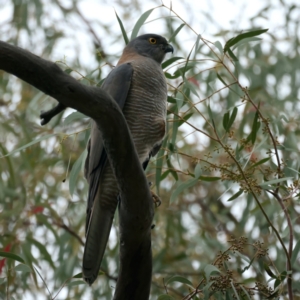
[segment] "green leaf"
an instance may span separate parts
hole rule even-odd
[[[172,175],[177,182],[178,180],[178,176],[176,171],[172,169],[175,169],[170,160],[170,158],[167,154],[167,159],[166,159],[169,170],[168,170]]]
[[[235,299],[241,300],[240,299],[240,298],[237,291],[236,290],[236,289],[232,281],[230,281],[230,283],[235,295]]]
[[[257,41],[261,41],[262,40],[261,38],[253,37],[251,38],[247,38],[239,42],[233,47],[232,46],[232,50],[233,50],[242,45],[248,43]]]
[[[272,278],[276,279],[277,277],[272,271],[266,263],[264,263],[264,268],[268,275]]]
[[[175,114],[174,113],[173,120],[172,132],[171,143],[173,145],[175,145],[178,131],[179,125],[179,117]],[[176,113],[178,112],[180,108],[179,107],[176,109]]]
[[[211,110],[210,105],[208,105],[208,113],[211,121],[214,128],[215,129],[216,129],[214,121],[213,114]]]
[[[166,136],[163,141],[163,143],[160,150],[159,151],[156,157],[157,157],[156,164],[156,175],[155,177],[156,189],[158,195],[159,193],[160,184],[162,171],[163,162],[165,157],[164,152],[165,154],[165,148],[167,143],[168,137],[169,136]]]
[[[201,175],[202,172],[201,165],[199,162],[195,167],[194,171],[195,177],[195,178],[199,179]]]
[[[123,24],[121,20],[117,14],[116,11],[115,12],[119,25],[120,26],[123,37],[124,40],[126,45],[129,43],[129,40],[126,32],[124,28]]]
[[[296,262],[296,260],[298,256],[300,249],[300,240],[298,240],[298,242],[296,244],[295,249],[294,247],[292,254],[291,261],[292,267]]]
[[[230,48],[229,47],[228,52],[229,56],[231,57],[233,61],[238,61],[238,59],[234,54]]]
[[[180,127],[183,123],[184,125],[185,121],[186,121],[195,113],[192,112],[188,114],[187,114],[181,118],[183,119],[178,121],[180,122],[177,123],[179,123],[178,127]]]
[[[82,278],[82,272],[81,272],[77,274],[72,277],[73,278]]]
[[[203,181],[211,182],[220,180],[222,178],[220,177],[214,177],[204,176],[200,176],[199,179]]]
[[[58,135],[57,133],[53,134],[49,134],[41,137],[35,140],[30,142],[31,143],[26,144],[23,146],[14,150],[9,153],[5,155],[0,157],[1,158],[6,157],[18,152],[27,148],[33,145],[42,141]]]
[[[245,288],[244,289],[243,285],[240,285],[241,288],[245,294],[247,296],[248,300],[251,300],[251,298],[249,294]]]
[[[89,118],[89,117],[77,111],[72,113],[66,117],[63,123],[65,126],[69,125],[71,123],[76,120],[80,120],[85,118]]]
[[[254,144],[256,139],[256,135],[258,130],[260,127],[260,122],[258,120],[259,116],[258,114],[258,110],[255,114],[254,120],[253,122],[251,136],[251,140],[252,144]]]
[[[252,37],[257,36],[268,31],[268,29],[259,29],[261,30],[256,30],[250,31],[240,34],[233,38],[229,39],[226,43],[224,47],[224,53],[226,53],[229,49],[231,47],[236,44],[240,41],[244,39]]]
[[[73,195],[76,183],[76,180],[81,170],[82,165],[83,161],[85,158],[87,154],[87,149],[85,149],[73,165],[72,169],[70,173],[69,180],[69,189],[71,197]]]
[[[163,295],[158,295],[160,296],[156,299],[159,300],[171,300],[175,299],[171,296],[167,294],[161,294]]]
[[[227,86],[226,82],[223,80],[219,73],[216,73],[217,78],[226,86]]]
[[[207,281],[210,277],[212,273],[220,273],[220,270],[216,267],[213,265],[208,264],[208,266],[207,264],[204,270],[206,278]]]
[[[237,107],[234,107],[232,113],[228,122],[228,131],[229,131],[235,120],[237,115],[238,110]]]
[[[178,27],[170,38],[169,41],[170,43],[175,40],[175,38],[177,35],[185,25],[185,23],[182,24]]]
[[[54,270],[55,268],[55,266],[51,257],[47,250],[47,248],[43,244],[36,240],[30,237],[27,237],[27,241],[29,242],[38,248],[40,252],[43,256],[48,263],[49,261],[49,263]]]
[[[193,285],[191,281],[181,276],[176,276],[176,275],[170,278],[166,281],[166,285],[167,285],[173,282],[178,282],[189,285],[193,287]]]
[[[141,27],[152,12],[155,9],[151,9],[147,11],[141,15],[141,16],[136,23],[132,31],[131,37],[131,41],[132,40],[138,36],[138,33]]]
[[[165,76],[169,79],[175,79],[181,76],[182,76],[183,80],[184,79],[185,73],[194,67],[194,65],[186,65],[182,67],[177,69],[174,73],[173,75],[168,74],[170,73],[165,73]]]
[[[270,160],[270,157],[266,158],[265,158],[250,166],[249,169],[253,168],[266,162]]]
[[[162,175],[161,174],[160,181],[161,181],[165,179],[168,175],[170,172],[170,170],[165,171]]]
[[[83,285],[81,284],[86,284],[84,280],[78,280],[74,281],[71,281],[66,284],[66,285],[70,287],[74,286]]]
[[[13,269],[16,271],[27,273],[33,272],[32,271],[32,270],[28,265],[24,264],[20,264],[18,265]]]
[[[15,254],[7,252],[0,251],[0,257],[3,257],[15,260],[16,261],[20,262],[24,264],[25,264],[25,261],[19,256]]]
[[[164,69],[176,61],[181,59],[185,59],[182,57],[173,57],[169,59],[162,63],[162,69]]]
[[[219,50],[220,54],[223,54],[223,47],[221,43],[219,42],[221,41],[216,41],[214,44],[217,48]]]
[[[228,131],[229,116],[229,112],[227,112],[224,114],[223,121],[223,127],[227,133]]]
[[[180,193],[181,193],[185,190],[193,186],[198,182],[198,178],[194,178],[180,184],[179,185],[173,192],[170,198],[170,201],[171,203],[175,201]]]
[[[259,186],[263,186],[275,184],[286,181],[290,179],[293,179],[293,177],[283,177],[285,178],[281,178],[268,181],[264,182],[260,184],[259,185]]]
[[[243,192],[243,190],[240,190],[231,197],[226,201],[231,201],[239,197]]]

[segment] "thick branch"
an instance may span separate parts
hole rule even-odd
[[[120,272],[114,299],[148,299],[149,295],[151,279],[151,227],[154,211],[152,199],[146,178],[139,161],[125,118],[115,101],[104,91],[96,87],[89,87],[81,84],[64,72],[54,63],[47,61],[24,50],[0,41],[0,69],[16,76],[56,99],[61,104],[67,107],[71,107],[94,119],[102,133],[105,147],[111,165],[117,180],[121,198],[121,203],[119,208],[120,222]]]

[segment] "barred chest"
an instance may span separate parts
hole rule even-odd
[[[163,138],[165,134],[167,94],[167,87],[165,78],[162,69],[156,62],[151,59],[145,59],[141,62],[132,62],[133,70],[134,68],[132,82],[125,106],[123,111],[131,132],[137,151],[141,161],[148,157],[149,153],[155,145],[159,143]]]

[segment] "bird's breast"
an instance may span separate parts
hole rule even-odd
[[[157,63],[150,60],[146,60],[139,63],[132,63],[133,67],[133,75],[132,82],[126,102],[123,111],[131,132],[141,163],[147,158],[154,145],[160,142],[164,136],[165,132],[166,109],[167,91],[166,81],[161,67]]]

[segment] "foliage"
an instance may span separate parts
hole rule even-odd
[[[215,35],[217,40],[209,41],[193,29],[189,23],[170,7],[163,5],[141,13],[130,36],[136,36],[153,13],[159,13],[166,25],[166,33],[177,50],[175,56],[164,62],[163,67],[169,85],[167,134],[162,148],[148,170],[148,175],[163,202],[156,212],[153,233],[153,274],[152,299],[269,299],[298,297],[300,293],[300,276],[299,253],[300,248],[299,203],[299,103],[299,36],[290,30],[298,23],[293,13],[297,6],[281,3],[287,17],[283,36],[286,47],[282,50],[280,37],[276,35],[276,29],[257,28],[254,22],[272,8],[271,4],[258,13],[252,20],[252,29],[237,33],[224,30]],[[38,112],[54,105],[46,96],[8,74],[0,72],[0,140],[1,162],[0,166],[1,256],[0,298],[21,299],[23,295],[51,299],[81,299],[92,295],[94,299],[111,299],[118,271],[117,225],[113,230],[99,278],[92,288],[86,286],[80,277],[87,188],[82,172],[90,121],[76,112],[56,118],[46,128],[38,125]],[[53,18],[47,25],[43,17],[47,12],[41,1],[37,0],[24,2],[15,1],[10,4],[13,9],[12,19],[2,26],[2,34],[9,27],[7,42],[22,46],[22,35],[32,42],[31,52],[53,60],[53,46],[68,37]],[[94,39],[95,54],[93,71],[87,70],[77,58],[72,61],[62,59],[58,62],[65,71],[75,76],[85,84],[100,85],[115,60],[100,46],[105,43],[95,33],[92,24],[87,21],[75,5],[68,9],[55,1],[50,5],[62,14],[64,22],[71,27],[75,15],[86,28],[85,34]],[[118,34],[105,27],[106,32],[115,37],[115,41],[126,43],[129,37],[125,16],[117,10],[115,22],[119,27]],[[187,34],[193,42],[193,46],[187,50],[181,42]],[[42,50],[34,45],[42,30]]]

